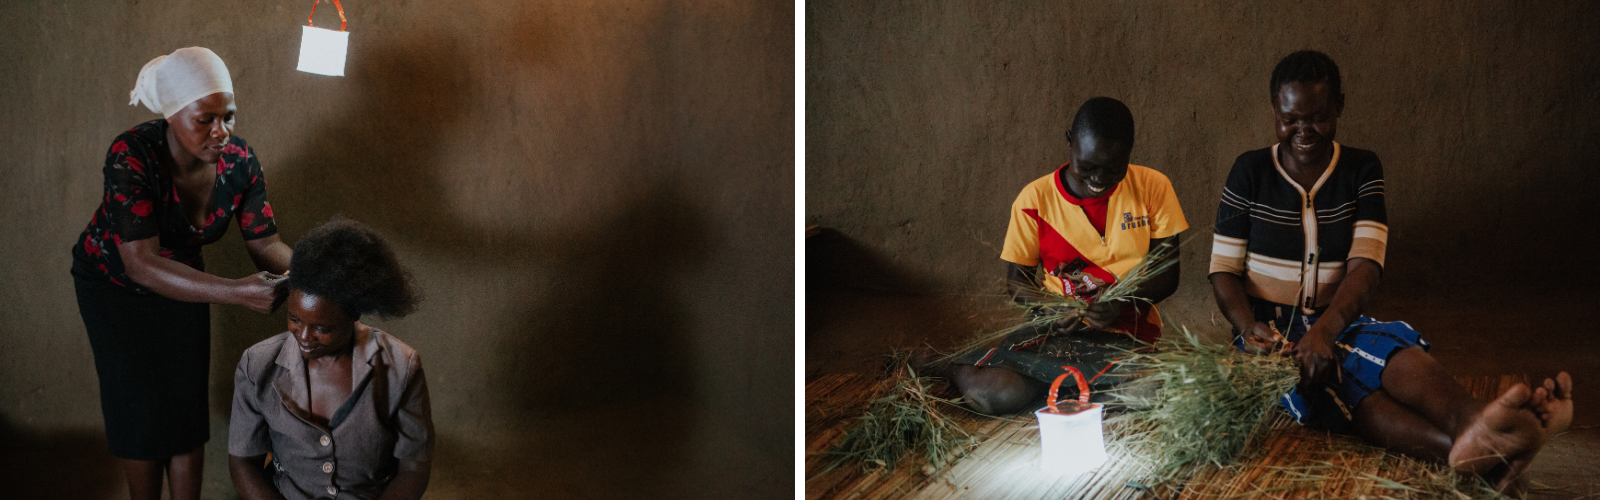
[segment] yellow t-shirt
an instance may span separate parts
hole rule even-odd
[[[1103,237],[1089,220],[1081,205],[1085,201],[1072,196],[1059,181],[1059,172],[1064,166],[1037,179],[1024,188],[1013,203],[1010,222],[1001,256],[1003,260],[1026,266],[1042,266],[1048,274],[1044,281],[1047,288],[1056,294],[1085,296],[1111,285],[1140,262],[1149,250],[1151,239],[1171,237],[1189,228],[1170,182],[1165,175],[1144,166],[1129,165],[1127,175],[1105,199],[1107,221]],[[1124,330],[1150,340],[1159,335],[1159,318],[1150,316],[1138,319],[1154,322],[1158,332]]]

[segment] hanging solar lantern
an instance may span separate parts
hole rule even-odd
[[[345,30],[347,23],[339,0],[333,0],[341,19],[341,30],[335,31],[315,27],[310,15],[308,18],[308,25],[303,27],[302,42],[297,70],[312,73],[333,76],[343,76],[348,43],[348,34]],[[313,17],[316,6],[322,0],[315,0],[311,11]]]
[[[1081,372],[1072,367],[1062,367],[1067,371],[1056,378],[1050,388],[1046,407],[1035,412],[1039,425],[1042,456],[1041,464],[1044,471],[1074,476],[1097,468],[1107,460],[1102,428],[1103,404],[1088,404],[1089,394],[1088,386]],[[1070,375],[1075,377],[1079,389],[1077,401],[1057,402],[1060,385]]]

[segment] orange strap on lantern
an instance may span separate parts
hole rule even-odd
[[[1075,378],[1079,390],[1078,403],[1087,404],[1089,399],[1089,392],[1087,383],[1081,372],[1075,368],[1070,366],[1063,366],[1062,368],[1067,372],[1058,376],[1052,384],[1049,393],[1047,402],[1049,409],[1052,413],[1062,413],[1057,407],[1058,392],[1062,383],[1069,375]]]
[[[332,0],[335,5],[341,19],[341,26],[340,31],[346,31],[347,20],[346,19],[339,0]],[[315,27],[312,19],[314,16],[316,6],[321,0],[314,0],[313,7],[311,11],[311,15],[308,16],[308,25]]]

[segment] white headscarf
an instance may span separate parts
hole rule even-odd
[[[139,73],[135,87],[130,93],[130,105],[144,104],[147,108],[168,118],[198,99],[217,92],[233,92],[231,78],[222,60],[211,50],[201,47],[188,47],[177,50],[169,55],[157,57],[146,64]]]

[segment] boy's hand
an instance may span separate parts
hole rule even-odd
[[[1264,322],[1257,322],[1247,331],[1241,335],[1247,350],[1254,354],[1262,354],[1273,350],[1283,339],[1281,334],[1272,326]]]
[[[1123,300],[1116,300],[1112,301],[1091,301],[1084,312],[1084,317],[1090,327],[1099,330],[1107,330],[1116,324],[1127,301]]]
[[[1068,334],[1083,330],[1085,326],[1082,320],[1083,316],[1083,312],[1071,311],[1064,307],[1047,307],[1042,310],[1034,314],[1046,315],[1066,313],[1065,316],[1052,322],[1049,328],[1053,333],[1064,334]]]

